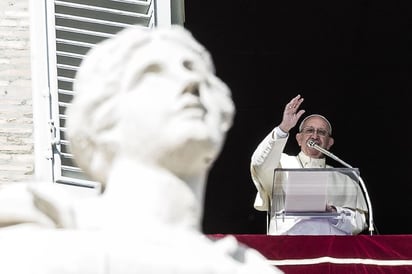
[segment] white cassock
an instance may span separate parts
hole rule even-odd
[[[341,217],[337,219],[291,217],[276,219],[272,217],[269,223],[268,234],[273,235],[353,235],[358,234],[367,228],[366,215],[368,211],[364,196],[358,184],[349,177],[340,173],[333,173],[331,178],[328,183],[327,191],[328,195],[328,203],[336,208]],[[275,186],[274,193],[284,190],[280,177],[276,182],[273,182],[274,168],[332,168],[332,166],[326,165],[324,158],[320,159],[309,158],[302,151],[296,156],[292,156],[282,153],[288,138],[281,138],[271,131],[259,145],[252,156],[251,165],[251,173],[253,181],[258,191],[255,201],[254,206],[257,210],[267,211],[269,207],[273,186]],[[284,202],[281,198],[270,202],[277,203],[283,206]]]

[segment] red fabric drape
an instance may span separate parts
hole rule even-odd
[[[287,273],[374,273],[412,273],[412,235],[380,235],[332,236],[280,236],[258,235],[234,235],[239,242],[257,250],[268,259],[269,263],[273,264]],[[220,234],[209,235],[215,238],[223,237],[226,235]]]

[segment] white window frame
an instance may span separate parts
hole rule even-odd
[[[61,140],[60,133],[64,128],[60,126],[60,119],[63,113],[59,113],[59,104],[65,104],[59,101],[58,95],[60,91],[58,89],[58,82],[65,78],[58,75],[58,70],[56,30],[56,18],[55,7],[62,5],[76,5],[74,0],[29,0],[30,8],[31,43],[32,73],[32,82],[34,138],[35,180],[69,184],[92,188],[98,186],[98,183],[85,179],[77,179],[73,177],[62,174],[61,148],[62,144],[66,140]],[[184,19],[184,0],[104,0],[107,2],[136,2],[143,5],[149,3],[153,13],[153,17],[147,18],[147,23],[146,27],[150,28],[160,26],[169,26],[173,24],[178,24],[183,25]],[[74,170],[78,167],[73,166]],[[66,79],[70,81],[73,79]]]

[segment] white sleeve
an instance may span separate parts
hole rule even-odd
[[[268,209],[268,196],[272,193],[273,173],[273,169],[277,167],[279,164],[282,153],[288,138],[279,138],[276,132],[276,127],[260,143],[252,155],[250,168],[252,179],[258,191],[254,205],[255,209],[264,211]]]
[[[367,228],[366,219],[365,213],[364,213],[360,211],[342,207],[335,206],[337,212],[341,214],[342,218],[337,220],[337,222],[333,224],[335,227],[349,235],[355,235],[360,233],[365,229]]]

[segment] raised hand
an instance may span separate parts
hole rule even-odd
[[[300,94],[295,97],[286,105],[284,110],[283,115],[282,121],[279,126],[281,130],[285,132],[288,132],[296,125],[300,118],[305,112],[305,110],[299,110],[300,105],[301,105],[304,100],[304,99]]]

